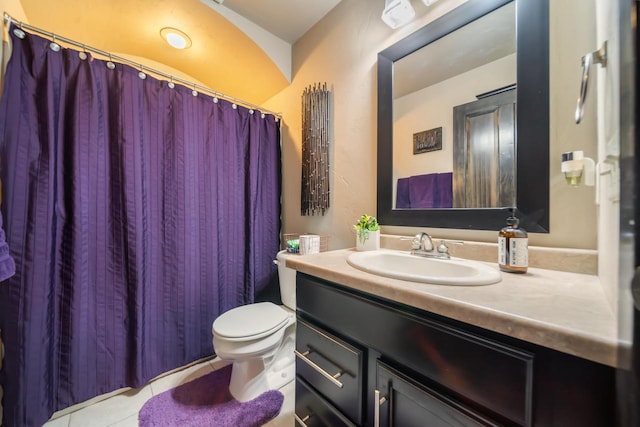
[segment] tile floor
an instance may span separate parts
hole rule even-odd
[[[153,396],[209,373],[228,364],[217,358],[203,361],[175,371],[155,379],[141,389],[133,389],[116,394],[104,399],[104,396],[94,399],[95,403],[87,405],[81,404],[56,413],[49,422],[45,423],[43,427],[138,427],[137,419],[139,411],[147,400]],[[280,414],[274,419],[267,423],[264,427],[290,427],[294,425],[293,415],[294,409],[294,383],[290,382],[281,389],[285,397]]]

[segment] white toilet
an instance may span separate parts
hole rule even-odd
[[[280,287],[283,306],[279,306],[269,302],[264,302],[238,307],[224,313],[213,322],[212,329],[214,350],[221,359],[233,362],[229,391],[236,400],[243,402],[251,400],[270,389],[277,389],[294,379],[295,373],[295,285],[296,271],[286,267],[286,257],[293,256],[281,250],[277,256]]]

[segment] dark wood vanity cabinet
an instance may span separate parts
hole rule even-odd
[[[411,307],[383,299],[298,272],[297,278],[296,425],[319,426],[492,426],[583,427],[615,426],[614,405],[614,369],[609,367],[485,330]]]

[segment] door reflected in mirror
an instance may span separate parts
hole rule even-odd
[[[494,208],[515,206],[515,130],[516,26],[515,3],[511,2],[398,60],[393,63],[393,209],[464,208]],[[424,132],[433,129],[440,129],[440,149],[416,152],[415,147]]]

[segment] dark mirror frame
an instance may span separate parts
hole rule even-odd
[[[517,90],[516,125],[517,129],[516,152],[516,214],[520,219],[521,226],[530,232],[549,233],[549,0],[470,0],[379,53],[378,58],[378,105],[377,214],[379,223],[385,225],[488,230],[498,230],[505,226],[505,220],[513,209],[508,207],[481,209],[464,208],[444,209],[392,209],[393,203],[393,63],[409,54],[512,1],[516,1]]]

